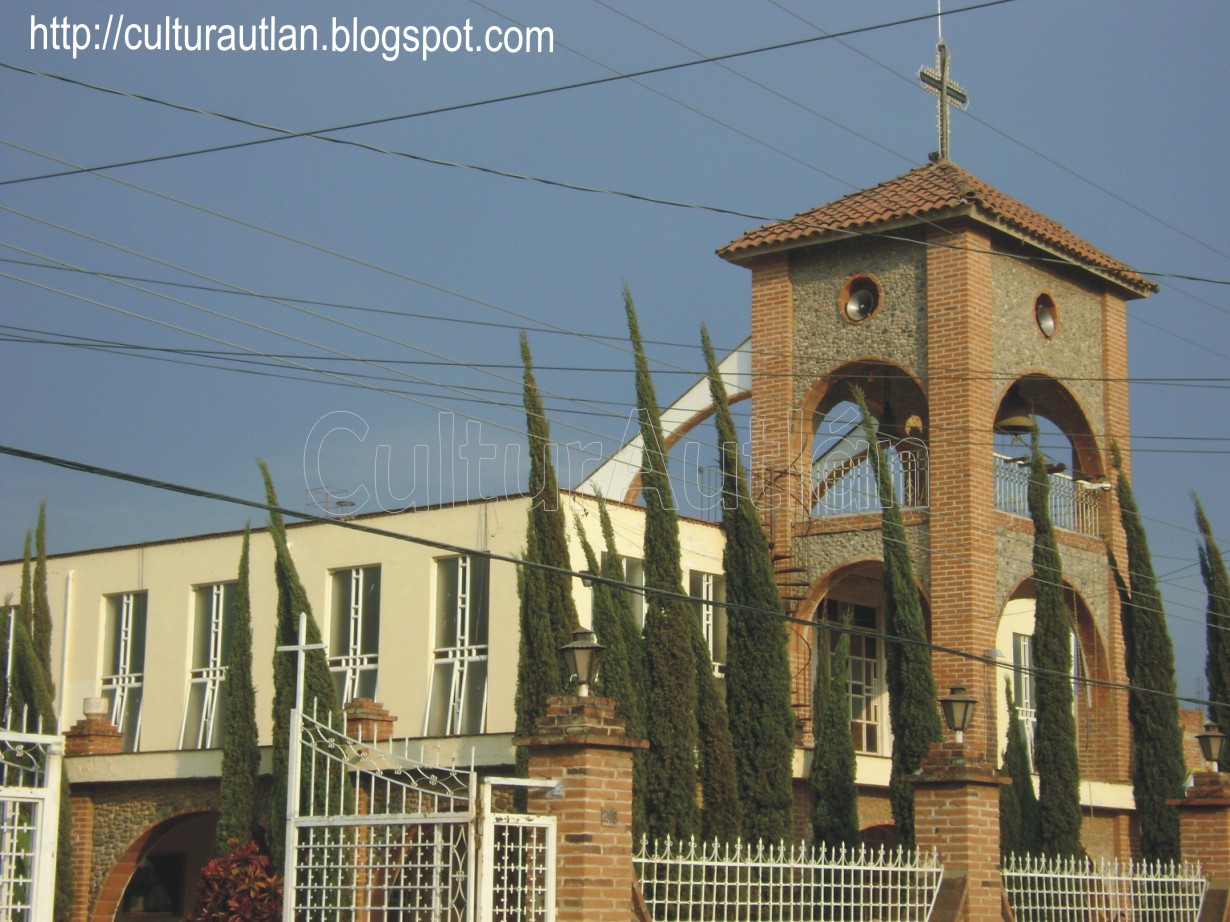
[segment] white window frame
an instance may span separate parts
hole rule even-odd
[[[375,571],[377,581],[381,578],[379,565],[369,565],[332,571],[333,605],[340,605],[343,597],[348,598],[345,636],[330,636],[328,664],[332,674],[340,679],[340,701],[343,705],[357,697],[366,673],[372,673],[374,678],[371,698],[378,697],[378,652],[363,652],[363,643],[367,622],[374,614],[366,606],[366,586],[370,572]],[[338,582],[347,579],[349,583],[348,595],[338,594]],[[375,616],[379,631],[380,601],[377,597]],[[331,632],[336,619],[331,617]]]
[[[700,621],[703,636],[709,651],[714,677],[725,679],[726,664],[727,609],[718,603],[725,601],[725,580],[721,575],[692,569],[689,574],[689,595],[694,599],[692,603]]]
[[[883,627],[883,611],[882,606],[851,602],[839,599],[824,599],[817,612],[824,623],[839,625],[842,609],[870,611],[873,615],[876,656],[870,657],[856,651],[871,638],[850,635],[849,672],[847,684],[847,699],[849,704],[851,732],[859,724],[859,733],[854,749],[858,755],[891,756],[892,743],[886,675],[886,639]],[[869,749],[865,744],[869,729],[874,729],[875,747]],[[856,703],[861,700],[864,712],[856,715]],[[861,630],[870,630],[867,626],[858,624],[856,620],[852,627]],[[826,653],[832,659],[832,647]]]
[[[1034,749],[1037,724],[1036,709],[1036,688],[1032,648],[1034,635],[1013,632],[1012,672],[1013,676],[1013,695],[1019,721],[1024,731],[1028,759],[1031,771],[1036,770],[1034,766]],[[1076,632],[1070,630],[1071,681],[1074,713],[1080,698],[1083,672],[1081,661],[1081,651]]]
[[[105,596],[105,619],[116,617],[116,663],[117,671],[113,674],[100,676],[101,697],[111,697],[111,722],[125,734],[124,751],[137,751],[139,747],[143,705],[144,667],[144,639],[148,626],[148,594],[142,590]],[[137,615],[145,622],[140,627],[143,640],[139,663],[134,663],[133,644]],[[127,738],[126,726],[129,718],[129,704],[135,690],[137,703],[131,739]],[[139,611],[136,603],[139,598],[141,602]],[[106,629],[103,638],[109,639]],[[109,655],[104,648],[103,655]]]
[[[465,727],[465,719],[470,710],[466,691],[472,691],[470,673],[477,666],[487,670],[489,659],[489,589],[486,584],[476,598],[473,587],[476,566],[489,566],[486,559],[466,555],[437,560],[437,596],[444,591],[443,568],[455,566],[457,588],[453,621],[454,628],[450,643],[440,644],[438,635],[434,647],[423,734],[430,736],[454,736],[480,734],[486,730],[490,677],[488,672],[482,681],[478,727]],[[443,726],[432,726],[438,695],[447,695]],[[446,690],[436,686],[442,671],[448,673],[448,686]],[[478,643],[477,633],[487,633],[487,642]],[[440,629],[436,624],[433,635]]]
[[[195,587],[193,595],[194,599],[192,640],[196,644],[196,620],[201,614],[201,596],[209,593],[207,648],[206,665],[194,668],[190,657],[187,694],[179,744],[180,749],[209,749],[221,746],[219,717],[223,706],[224,684],[229,654],[225,641],[229,631],[226,621],[234,618],[233,606],[237,582],[222,582]],[[187,738],[190,719],[194,714],[192,691],[195,685],[202,688],[201,710],[195,741]]]

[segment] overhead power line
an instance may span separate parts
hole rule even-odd
[[[398,532],[354,520],[320,516],[272,504],[58,457],[0,444],[0,454],[90,475],[98,476],[191,497],[237,505],[318,524],[324,524],[430,548],[448,553],[478,557],[519,567],[536,569],[636,592],[645,592],[644,587],[590,573],[556,566],[515,556]],[[826,629],[876,638],[888,643],[911,644],[939,653],[994,666],[1000,665],[999,659],[932,643],[836,625],[824,624]],[[772,617],[811,629],[819,626],[815,620],[795,617],[783,613],[725,601],[702,600],[736,615],[751,614]],[[1207,707],[1211,702],[1147,688],[1082,675],[1080,681],[1087,685],[1159,695],[1167,699]],[[689,603],[698,600],[686,593],[655,590],[655,594]],[[1034,673],[1043,672],[1034,667]]]
[[[280,133],[276,136],[135,159],[35,176],[0,181],[2,186],[146,164],[256,146],[299,137],[319,137],[325,140],[340,141],[327,136],[338,132],[393,123],[421,117],[473,109],[485,106],[603,85],[619,81],[683,70],[700,65],[738,59],[935,19],[939,13],[930,13],[866,26],[858,27],[827,35],[818,35],[758,47],[565,84],[421,110],[415,112],[358,121],[330,127],[294,132],[267,125],[256,126]],[[109,91],[118,95],[247,124],[254,124],[238,118],[123,91]],[[946,11],[944,15],[952,16],[1010,3],[1015,0],[985,0],[979,3]],[[99,89],[72,78],[35,71],[1,61],[0,66],[18,72],[47,77]]]

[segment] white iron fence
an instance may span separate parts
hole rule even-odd
[[[8,922],[29,922],[51,918],[54,897],[55,863],[59,811],[62,749],[59,735],[42,733],[41,723],[25,712],[0,715],[0,918]]]
[[[484,787],[482,824],[478,816],[477,777],[473,769],[428,764],[410,757],[408,740],[397,744],[349,737],[339,728],[304,713],[304,654],[324,644],[307,644],[307,616],[300,613],[297,644],[277,647],[278,652],[297,654],[295,705],[291,712],[287,792],[286,869],[283,908],[284,922],[519,922],[552,922],[554,914],[554,818],[508,816],[492,812],[491,781]],[[515,784],[544,787],[548,782],[499,780]]]
[[[1100,535],[1100,502],[1098,497],[1103,488],[1061,472],[1049,474],[1049,514],[1054,527],[1096,537]],[[1014,515],[1029,517],[1028,494],[1030,470],[1027,458],[1011,458],[997,453],[994,457],[995,508]]]
[[[1017,922],[1196,922],[1199,916],[1207,883],[1198,865],[1165,863],[1098,861],[1009,855],[1002,869],[1005,889]]]
[[[844,440],[812,464],[812,515],[817,517],[879,512],[883,507],[875,474],[869,459],[865,443]],[[881,442],[894,494],[892,501],[902,508],[926,508],[929,504],[928,453],[926,443],[912,438],[893,443]]]
[[[427,764],[411,757],[409,743],[377,742],[347,736],[324,720],[296,715],[296,753],[291,760],[290,790],[300,792],[290,816],[284,917],[299,922],[364,922],[378,918],[394,922],[550,922],[554,919],[555,818],[495,812],[492,787],[503,785],[541,786],[547,782],[492,778],[483,782],[481,808],[476,810],[478,781],[472,769]]]
[[[888,849],[828,850],[822,847],[733,843],[672,843],[669,839],[655,844],[644,839],[634,859],[646,905],[655,922],[719,922],[724,919],[751,922],[786,919],[807,922],[826,920],[875,920],[879,922],[926,922],[938,893],[943,870],[935,855]]]

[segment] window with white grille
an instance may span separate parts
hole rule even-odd
[[[1033,635],[1013,632],[1013,696],[1019,722],[1024,733],[1029,761],[1032,768],[1035,735],[1037,723],[1036,712],[1036,688],[1032,649],[1033,645]],[[1070,646],[1073,707],[1079,700],[1081,674],[1080,651],[1074,634],[1070,634]]]
[[[139,744],[143,690],[147,607],[147,594],[143,592],[130,592],[105,597],[103,644],[103,664],[101,680],[101,696],[109,702],[111,721],[123,733],[122,751],[135,751]]]
[[[1030,765],[1033,765],[1033,752],[1036,723],[1035,698],[1035,679],[1033,671],[1032,654],[1033,638],[1030,634],[1013,633],[1013,698],[1016,709],[1017,719],[1023,733]]]
[[[715,676],[724,678],[727,650],[727,609],[721,603],[725,601],[725,582],[722,576],[700,571],[691,571],[689,575],[689,594],[710,654]]]
[[[488,591],[489,559],[482,557],[462,556],[438,560],[437,565],[437,584],[433,663],[425,732],[432,736],[481,734],[485,728],[488,664]]]
[[[221,745],[221,731],[225,702],[224,683],[233,630],[236,583],[228,582],[196,587],[194,594],[194,615],[187,704],[181,732],[180,749],[214,748]]]
[[[888,709],[887,693],[884,683],[884,647],[879,613],[876,607],[850,604],[827,599],[822,606],[824,621],[840,624],[847,609],[851,613],[854,632],[850,634],[848,661],[849,674],[848,687],[851,720],[850,727],[855,749],[859,753],[889,755],[888,733],[885,721]],[[829,656],[835,650],[840,634],[829,631]]]
[[[357,697],[375,699],[377,695],[377,677],[380,618],[380,590],[381,571],[379,565],[336,570],[332,575],[332,605],[329,642],[329,665],[334,677],[339,701],[344,704]]]

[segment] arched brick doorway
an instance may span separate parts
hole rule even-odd
[[[194,906],[196,884],[200,871],[212,851],[217,815],[215,811],[190,809],[161,820],[148,828],[128,846],[106,876],[89,922],[125,922],[129,919],[148,918],[150,913],[166,913],[162,918],[186,918]]]

